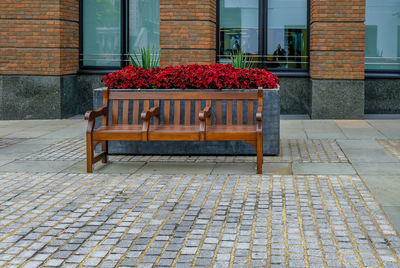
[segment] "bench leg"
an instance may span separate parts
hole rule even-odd
[[[262,133],[257,133],[257,150],[256,148],[257,154],[257,174],[262,174],[263,156],[263,140]]]
[[[88,132],[86,136],[86,140],[87,158],[87,171],[88,173],[92,173],[93,171],[93,160],[94,156],[93,147],[93,142],[92,135],[89,133]]]
[[[108,141],[102,141],[102,150],[105,154],[103,158],[102,159],[102,163],[107,163],[108,161]]]

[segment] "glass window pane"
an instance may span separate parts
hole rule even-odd
[[[159,50],[160,46],[160,0],[129,0],[129,42],[130,46],[129,50],[132,54],[134,50],[137,51],[141,48],[154,48]]]
[[[229,55],[240,49],[245,53],[250,55],[254,55],[253,60],[256,61],[255,57],[259,52],[259,0],[220,0],[220,12],[219,16],[220,20],[219,39],[219,62],[223,63],[229,61]]]
[[[365,53],[365,69],[370,70],[400,70],[400,0],[366,0],[366,6]]]
[[[121,29],[120,24],[121,18],[121,14],[120,10],[121,6],[120,0],[85,0],[83,3],[83,66],[120,66],[120,56],[121,46],[120,42],[121,38]]]
[[[267,60],[267,67],[272,68],[283,68],[306,69],[308,59],[307,50],[307,0],[268,0],[268,10],[267,51],[268,55]]]

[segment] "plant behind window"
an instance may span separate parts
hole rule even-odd
[[[232,66],[236,68],[246,69],[250,69],[255,68],[256,64],[253,62],[251,62],[250,57],[245,54],[244,54],[242,50],[238,50],[236,53],[232,53],[230,56]]]

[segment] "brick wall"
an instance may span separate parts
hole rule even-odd
[[[338,0],[334,1],[328,0],[311,0],[310,55],[310,74],[312,78],[319,79],[364,79],[364,64],[365,30],[364,22],[365,16],[365,0]]]
[[[215,63],[216,53],[216,0],[203,0],[191,1],[169,0],[160,0],[160,36],[161,58],[161,65],[171,65],[190,64],[194,63],[201,64],[206,64]]]
[[[0,74],[37,75],[55,75],[72,74],[77,72],[79,64],[79,0],[35,0],[31,1],[23,0],[2,0],[0,3]]]

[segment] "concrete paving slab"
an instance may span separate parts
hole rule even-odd
[[[400,206],[382,206],[382,208],[390,220],[396,230],[400,233]]]
[[[373,129],[373,125],[372,127],[367,121],[363,120],[334,120],[335,123],[339,128],[344,129],[352,128],[361,129]]]
[[[23,144],[17,143],[19,144],[16,144],[9,146],[0,149],[0,155],[2,154],[17,153],[21,153],[30,154],[41,150],[49,146],[46,144]]]
[[[93,173],[104,174],[132,174],[134,173],[139,169],[144,166],[145,162],[109,162],[105,164],[99,162],[94,165],[94,169]],[[69,167],[62,171],[62,172],[83,174],[87,173],[86,165],[86,161],[81,161]]]
[[[54,131],[46,135],[41,136],[41,138],[49,139],[54,138],[76,138],[80,137],[83,138],[85,137],[86,129],[87,128],[81,127],[68,127],[68,128],[56,131]]]
[[[140,174],[152,174],[169,175],[178,174],[176,173],[183,174],[210,174],[215,166],[215,163],[181,163],[159,162],[150,162],[141,168],[135,173]]]
[[[373,139],[368,140],[336,140],[342,150],[350,161],[350,162],[355,163],[366,163],[364,162],[379,163],[398,162],[397,160]]]
[[[361,177],[374,196],[377,201],[383,206],[400,206],[400,174],[397,176],[383,176],[377,175],[373,176],[365,175]]]
[[[253,174],[253,176],[256,172],[256,163],[216,163],[215,167],[214,168],[211,173],[212,174],[235,174],[239,175],[246,174]]]
[[[384,139],[385,137],[384,135],[377,130],[372,128],[364,129],[366,128],[346,128],[342,129],[343,132],[348,139],[373,139],[375,138],[380,139]]]
[[[20,131],[14,132],[7,135],[4,137],[11,138],[36,138],[41,136],[46,135],[52,132],[53,131],[48,130],[38,129],[31,129],[27,128],[29,129],[24,129]]]
[[[2,166],[11,162],[15,160],[12,159],[7,159],[9,160],[6,159],[2,160],[1,158],[0,161],[0,166]]]
[[[0,172],[59,172],[71,166],[77,162],[75,161],[25,161],[17,160],[2,166],[0,166]]]
[[[293,174],[298,175],[302,174],[305,175],[319,174],[328,175],[354,175],[357,173],[356,172],[349,163],[302,163],[294,162],[292,165]]]
[[[263,166],[263,174],[285,175],[289,175],[293,174],[292,172],[292,168],[290,163],[264,163]]]
[[[389,176],[399,176],[400,172],[400,165],[397,161],[397,163],[352,163],[352,165],[356,170],[359,175],[363,176],[368,175]],[[388,184],[387,187],[391,187]]]
[[[66,139],[62,138],[43,138],[40,137],[36,138],[31,138],[21,142],[18,144],[41,144],[52,145],[62,141]]]
[[[388,138],[400,138],[400,120],[368,120],[366,121],[383,134]]]

